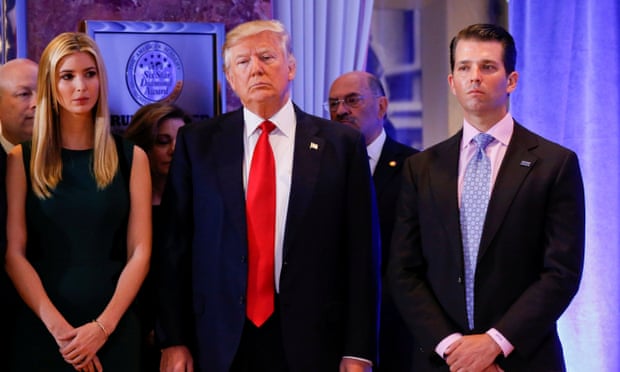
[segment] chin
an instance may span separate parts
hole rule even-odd
[[[169,171],[170,167],[169,165],[167,166],[161,166],[157,171],[157,172],[160,177],[167,178]]]

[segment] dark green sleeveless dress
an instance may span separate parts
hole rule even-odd
[[[96,318],[109,302],[126,261],[126,234],[129,209],[128,181],[120,166],[112,183],[102,191],[98,189],[92,171],[92,150],[70,150],[62,149],[63,172],[61,180],[49,199],[40,199],[31,191],[29,175],[26,209],[28,235],[27,256],[37,272],[50,299],[71,325],[79,326]],[[13,371],[76,371],[61,358],[57,344],[39,318],[23,303],[16,320],[15,354],[11,366]],[[139,322],[131,307],[119,323],[115,331],[97,354],[105,371],[120,372],[125,371],[134,372],[139,370],[140,356],[140,339]],[[133,145],[123,140],[119,161],[131,169]],[[29,169],[31,150],[29,142],[23,146],[25,169]]]

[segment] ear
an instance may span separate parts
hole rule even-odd
[[[235,83],[233,75],[230,71],[230,68],[224,70],[226,78],[226,79],[228,83],[233,90],[234,92],[234,83]]]
[[[513,92],[516,88],[518,80],[519,75],[515,70],[508,75],[507,82],[507,93],[509,94]]]
[[[452,94],[456,96],[456,91],[454,85],[454,79],[453,74],[450,73],[448,76],[448,81]]]
[[[294,78],[296,74],[296,60],[295,58],[291,53],[288,57],[288,77],[289,81],[292,81]]]
[[[387,97],[383,96],[379,97],[378,98],[378,103],[379,107],[378,112],[378,119],[382,119],[386,116],[388,107],[388,101]]]

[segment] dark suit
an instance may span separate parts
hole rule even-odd
[[[6,232],[7,201],[6,196],[6,168],[7,154],[0,145],[0,252],[2,259],[2,272],[0,275],[0,297],[2,304],[1,306],[7,320],[5,327],[5,335],[0,343],[0,360],[6,360],[11,355],[11,351],[14,329],[13,324],[16,308],[19,298],[13,285],[4,268],[6,248],[6,241],[7,237]]]
[[[6,220],[7,208],[6,185],[6,172],[7,154],[0,145],[0,247],[2,256],[3,270],[4,268],[5,257],[6,247]]]
[[[291,371],[336,371],[342,356],[356,356],[376,362],[377,314],[379,286],[379,238],[376,208],[364,141],[359,133],[345,126],[305,114],[295,107],[297,120],[293,167],[279,287],[279,311],[285,357]],[[243,130],[244,126],[243,111],[238,110],[205,122],[184,126],[179,132],[167,187],[162,204],[168,220],[155,251],[157,276],[160,280],[160,310],[157,331],[162,346],[195,343],[194,358],[201,371],[228,372],[239,345],[245,321],[245,304],[248,253],[242,164],[244,160]]]
[[[418,151],[394,140],[387,136],[374,172],[373,177],[375,187],[381,232],[382,254],[381,274],[384,279],[385,277],[395,215],[396,203],[402,181],[401,173],[405,159]],[[387,281],[383,281],[379,339],[379,367],[376,371],[385,372],[405,372],[411,370],[411,365],[413,346],[412,336],[395,306],[389,292]]]
[[[413,331],[418,347],[414,358],[415,370],[424,371],[438,369],[449,370],[433,350],[441,340],[452,333],[483,333],[494,327],[516,347],[508,358],[499,357],[497,361],[505,371],[559,371],[564,369],[562,350],[556,329],[556,322],[577,291],[582,272],[584,240],[584,203],[583,186],[577,157],[573,152],[546,140],[515,123],[514,131],[492,190],[479,250],[475,280],[475,330],[469,332],[467,324],[463,278],[464,274],[457,194],[457,177],[462,131],[451,138],[409,159],[405,164],[404,179],[395,226],[389,271],[391,286],[398,306]]]

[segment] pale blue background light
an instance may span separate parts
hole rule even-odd
[[[586,194],[586,244],[584,273],[579,292],[559,322],[559,331],[569,372],[620,371],[620,197],[620,55],[620,2],[616,0],[511,0],[509,4],[509,24],[518,48],[517,69],[520,74],[518,86],[511,98],[511,112],[518,121],[528,128],[575,151],[579,156]],[[282,0],[273,0],[275,17],[282,20],[292,32],[293,44],[298,61],[298,75],[294,84],[294,100],[304,109],[319,115],[331,81],[342,72],[363,68],[373,0],[356,0],[303,2]],[[356,10],[355,14],[344,14],[342,5],[347,9]],[[419,30],[422,38],[428,30]],[[352,38],[345,41],[339,36]]]
[[[586,194],[586,250],[584,274],[578,294],[561,319],[559,326],[569,372],[616,371],[620,370],[620,249],[620,120],[620,7],[618,0],[583,1],[579,0],[559,1],[517,0],[509,2],[510,28],[518,48],[517,69],[521,74],[517,89],[511,99],[511,110],[516,119],[532,130],[577,152],[580,159]]]

